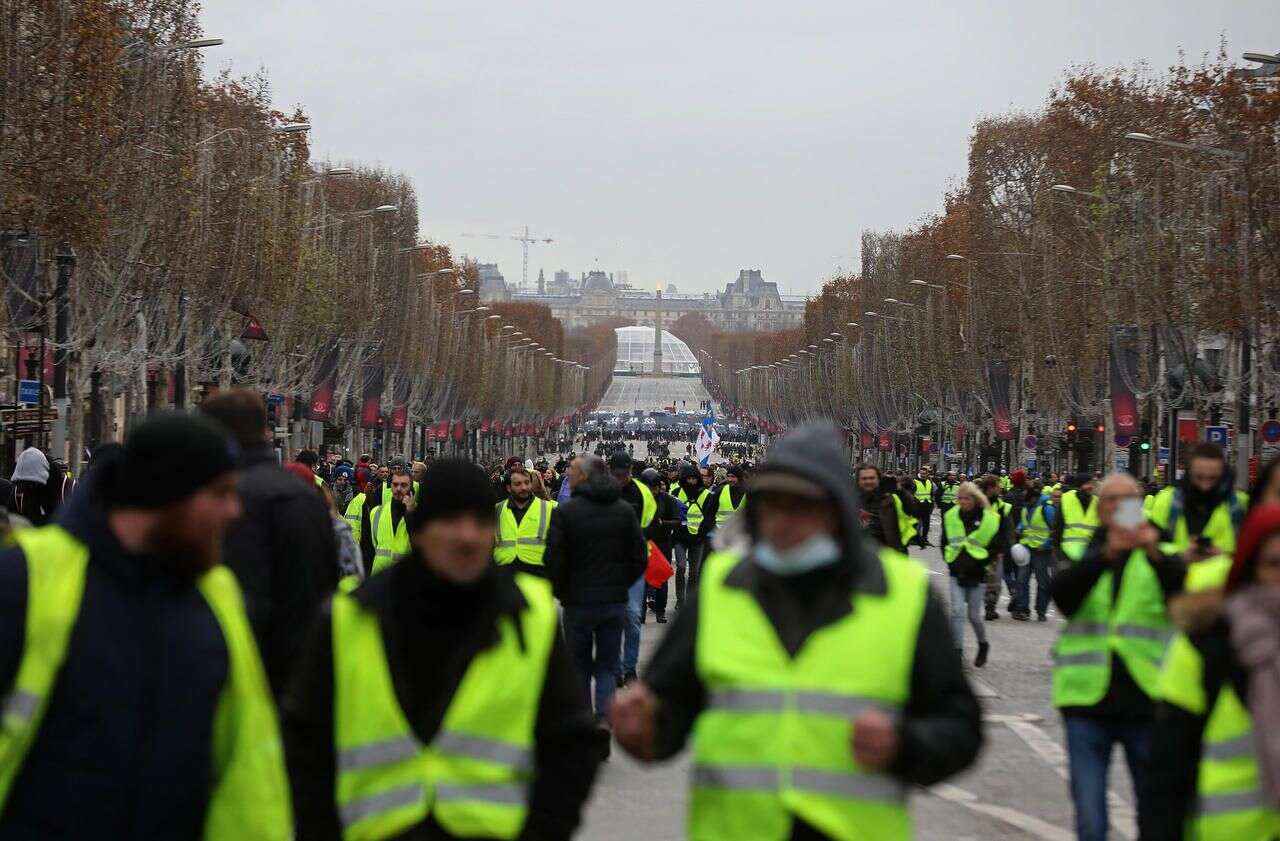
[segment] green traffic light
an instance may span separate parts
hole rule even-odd
[[[1149,451],[1150,447],[1150,443],[1147,441],[1142,441],[1139,446],[1142,451]]]

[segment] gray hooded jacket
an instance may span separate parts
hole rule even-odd
[[[790,473],[822,486],[839,510],[843,555],[837,564],[790,577],[775,576],[750,561],[750,553],[755,537],[755,512],[760,500],[751,495],[738,522],[744,557],[725,578],[726,586],[745,589],[757,600],[789,654],[794,657],[814,631],[845,618],[854,608],[853,594],[883,594],[888,586],[874,546],[864,541],[859,521],[858,501],[838,429],[829,424],[815,424],[798,429],[773,446],[759,475],[774,471]],[[898,725],[900,749],[888,772],[910,784],[931,785],[952,776],[973,763],[981,744],[980,709],[963,674],[950,631],[947,609],[931,589],[919,629],[912,667],[910,694]],[[699,714],[707,704],[707,692],[697,671],[698,602],[694,596],[677,615],[642,677],[661,701],[657,737],[657,758],[671,757],[682,748]],[[824,837],[798,819],[790,836],[791,841]],[[857,668],[860,651],[849,651],[849,668]]]

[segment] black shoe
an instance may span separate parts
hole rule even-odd
[[[1037,616],[1037,622],[1047,622],[1047,615],[1043,613],[1039,613]]]
[[[656,616],[656,624],[667,624],[667,619],[664,613],[658,613]]]
[[[985,619],[988,621],[995,621],[999,619],[998,613],[992,608],[987,608],[985,614]]]
[[[1012,618],[1017,621],[1028,621],[1030,618],[1030,614],[1026,612],[1019,611],[1012,614]]]
[[[605,722],[599,722],[596,726],[597,750],[602,761],[608,760],[611,752],[611,729]]]
[[[982,667],[986,664],[990,647],[989,642],[980,642],[978,648],[978,652],[973,663],[975,667]]]

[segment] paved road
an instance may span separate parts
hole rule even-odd
[[[678,410],[698,411],[699,402],[707,400],[709,396],[699,379],[682,377],[645,377],[615,376],[605,396],[598,407],[598,411],[617,412],[629,412],[634,410],[659,411],[665,406],[675,405]]]
[[[969,669],[976,690],[981,696],[986,718],[984,751],[975,767],[952,781],[911,798],[917,838],[923,841],[1027,841],[1072,841],[1072,811],[1067,789],[1062,729],[1050,701],[1050,646],[1062,622],[1052,614],[1049,623],[1015,622],[1006,616],[1002,599],[1000,620],[986,624],[992,646],[991,659],[984,669]],[[670,841],[684,838],[688,761],[687,752],[668,764],[644,769],[615,751],[614,757],[602,770],[579,837],[593,841]],[[1132,789],[1118,753],[1112,765],[1112,838],[1133,839]],[[945,568],[936,549],[912,551],[930,568],[935,586],[945,594]],[[649,657],[664,627],[648,624],[642,635],[642,656]],[[966,658],[971,663],[975,646],[971,629],[966,628]],[[932,532],[935,541],[940,531],[936,517]]]

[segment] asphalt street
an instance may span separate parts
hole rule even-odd
[[[975,767],[945,784],[916,792],[911,801],[916,838],[926,841],[1026,841],[1071,841],[1073,814],[1067,787],[1062,727],[1050,700],[1050,647],[1062,623],[1051,611],[1048,623],[1014,622],[1006,613],[1007,594],[1002,594],[999,621],[986,623],[992,648],[989,662],[983,669],[966,668],[984,707],[985,746]],[[613,757],[601,770],[580,837],[594,841],[658,841],[683,838],[689,764],[687,751],[670,763],[644,768],[615,750]],[[1119,751],[1112,761],[1112,838],[1135,839],[1132,788]],[[911,550],[927,566],[939,593],[946,594],[945,566],[937,549]],[[651,657],[665,626],[645,624],[642,635],[642,658]],[[976,646],[970,629],[966,626],[964,644],[966,661],[971,664]],[[936,516],[931,533],[935,540],[940,530]]]

